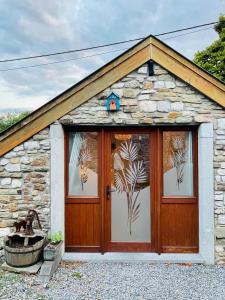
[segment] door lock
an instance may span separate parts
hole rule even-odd
[[[110,185],[107,185],[106,190],[106,197],[109,201],[111,193],[117,191],[115,189],[111,189]]]

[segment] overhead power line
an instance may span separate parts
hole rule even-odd
[[[59,52],[50,53],[46,54],[36,55],[24,57],[1,60],[0,59],[0,63],[17,61],[24,60],[34,59],[38,58],[54,56],[59,55],[67,54],[72,53],[85,51],[90,50],[117,45],[121,44],[128,43],[140,40],[145,38],[147,37],[139,37],[141,38],[136,38],[122,41],[111,43],[94,46],[85,48],[71,50]],[[213,25],[219,22],[210,22],[212,23],[207,23],[189,27],[184,28],[171,31],[157,34],[154,35],[157,37],[162,36],[174,33],[185,31],[192,29],[203,27],[210,25]]]
[[[117,49],[104,52],[97,53],[90,55],[83,56],[69,59],[62,60],[45,63],[31,65],[25,66],[15,67],[4,69],[0,69],[0,73],[1,72],[24,69],[37,67],[50,65],[57,64],[65,62],[73,61],[92,57],[106,54],[120,51],[129,49],[127,48],[119,48],[121,49]],[[212,27],[207,27],[209,28],[205,28],[197,30],[182,34],[177,35],[170,37],[162,39],[165,40],[176,38],[179,37],[184,36],[198,32],[214,28]]]

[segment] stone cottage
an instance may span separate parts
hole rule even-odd
[[[0,135],[0,236],[7,234],[16,220],[25,216],[29,208],[35,209],[39,213],[41,222],[46,230],[63,231],[65,243],[65,258],[72,257],[76,259],[128,259],[156,261],[218,263],[225,261],[225,85],[153,36],[150,36],[46,104]]]

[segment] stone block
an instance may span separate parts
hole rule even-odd
[[[19,179],[12,179],[12,187],[14,188],[18,188],[22,186],[22,181]]]
[[[163,112],[169,112],[171,110],[171,106],[169,101],[159,101],[158,104],[158,111]]]
[[[225,175],[225,169],[218,169],[218,175],[223,175],[221,176]]]
[[[149,94],[140,94],[138,97],[138,99],[139,101],[144,100],[149,100],[150,96],[149,98]]]
[[[175,102],[171,103],[171,110],[174,111],[183,111],[184,109],[184,104],[181,102]]]
[[[166,116],[169,118],[175,119],[181,116],[181,112],[171,112]]]
[[[218,129],[225,129],[225,118],[220,118],[222,119],[218,119]]]
[[[171,124],[175,123],[175,119],[169,118],[155,118],[154,121],[155,123],[160,124]]]
[[[6,185],[10,185],[12,180],[11,178],[4,178],[1,180],[1,184],[2,186]]]
[[[225,225],[225,214],[221,215],[218,215],[218,224],[223,225]]]
[[[111,87],[112,88],[118,89],[119,88],[123,88],[124,87],[124,83],[122,82],[116,82],[118,83],[114,83]]]
[[[14,157],[10,159],[10,163],[14,164],[18,164],[20,161],[19,157]]]
[[[127,82],[125,82],[124,87],[127,88],[139,88],[140,86],[140,82],[136,80],[131,80]]]
[[[30,163],[30,159],[26,156],[22,156],[24,157],[21,157],[20,162],[22,164],[29,164]]]
[[[139,90],[137,89],[125,88],[123,91],[123,97],[128,98],[136,98],[137,94],[138,96]]]
[[[139,122],[141,123],[139,124],[152,124],[153,123],[153,119],[151,118],[147,118],[143,117],[145,118],[141,118]]]
[[[13,151],[10,152],[6,154],[5,153],[5,158],[10,158],[18,156],[17,155],[17,153]]]
[[[149,88],[151,90],[153,87],[153,82],[150,82],[148,81],[143,83],[143,88],[148,90]]]
[[[28,151],[36,150],[40,149],[40,146],[38,141],[28,141],[24,143],[24,146],[25,150],[30,150]]]
[[[165,87],[164,81],[156,81],[154,84],[154,88],[156,89],[160,89]]]
[[[19,151],[23,151],[24,149],[23,145],[24,144],[20,145],[14,148],[13,151],[18,152]]]
[[[192,118],[190,117],[179,117],[176,119],[176,123],[191,123],[192,122]]]
[[[9,161],[7,160],[9,159],[3,158],[0,160],[0,165],[4,166],[8,164]]]
[[[6,171],[11,172],[20,172],[21,168],[20,169],[20,164],[14,164],[8,163],[5,167]]]
[[[27,267],[15,267],[9,266],[5,261],[1,266],[2,269],[6,271],[11,272],[23,274],[28,275],[36,274],[38,272],[42,265],[42,262],[39,262],[31,266]]]
[[[198,123],[208,123],[212,122],[212,116],[210,115],[197,115],[194,117],[194,121]]]
[[[157,109],[156,102],[152,101],[148,101],[144,100],[146,101],[139,101],[139,103],[140,111],[145,112],[155,112]]]
[[[225,238],[225,227],[218,227],[217,229],[216,227],[215,233],[216,237],[222,239],[220,238]]]
[[[175,83],[171,81],[165,81],[165,87],[169,89],[172,89],[176,87]]]
[[[143,66],[139,68],[137,72],[139,74],[147,74],[148,70],[147,66]]]

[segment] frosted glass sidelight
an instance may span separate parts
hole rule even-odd
[[[77,132],[75,133],[70,133],[69,140],[69,195],[74,196],[98,196],[98,146],[97,142],[98,132]]]
[[[112,221],[111,228],[111,238],[112,242],[150,242],[150,160],[149,135],[143,134],[114,134],[112,137],[111,152],[111,188],[116,190],[111,193],[111,217]]]
[[[192,146],[192,133],[188,131],[164,131],[163,134],[163,176],[164,196],[193,196],[193,169]]]

